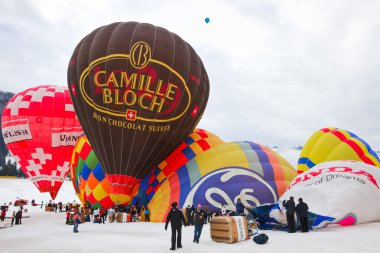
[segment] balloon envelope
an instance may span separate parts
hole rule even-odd
[[[261,211],[256,209],[266,208],[265,212],[260,214],[262,226],[270,229],[287,226],[285,210],[282,205],[282,200],[288,200],[292,195],[297,205],[297,199],[302,198],[309,208],[308,219],[310,228],[321,228],[329,226],[345,226],[368,222],[380,221],[380,192],[379,188],[380,178],[380,171],[378,167],[372,166],[362,162],[354,161],[334,161],[319,164],[299,175],[291,182],[286,192],[282,195],[277,204],[271,206],[270,208],[264,207],[253,208],[253,212],[259,213]]]
[[[68,174],[71,154],[74,146],[77,140],[83,131],[76,117],[70,96],[67,88],[58,86],[46,85],[28,89],[15,95],[8,103],[3,112],[2,119],[2,130],[5,143],[27,177],[36,185],[40,192],[49,192],[54,200],[67,174]]]
[[[297,169],[300,173],[307,170],[320,163],[328,161],[349,160],[361,161],[368,164],[380,167],[380,160],[377,154],[371,148],[368,143],[353,133],[342,129],[334,128],[323,128],[314,133],[305,144],[300,154]]]
[[[183,166],[190,160],[201,153],[211,148],[220,144],[224,143],[219,137],[210,132],[200,129],[195,129],[195,131],[188,136],[180,145],[153,170],[149,173],[141,180],[138,195],[135,197],[138,198],[139,204],[147,205],[155,193],[170,174],[176,172],[179,168]]]
[[[208,18],[205,18],[205,22],[208,23],[210,22],[210,18],[206,17]]]
[[[283,158],[278,154],[262,145],[251,142],[231,142],[218,145],[196,156],[175,172],[170,175],[157,191],[148,205],[151,212],[151,221],[164,221],[173,201],[177,202],[180,208],[199,203],[203,206],[208,202],[210,211],[219,211],[222,204],[226,205],[227,209],[235,211],[235,205],[239,197],[245,206],[254,206],[266,203],[272,203],[276,202],[281,194],[285,191],[287,186],[290,182],[297,174],[294,168]]]
[[[70,61],[68,69],[68,83],[78,117],[111,185],[111,191],[120,194],[130,194],[140,179],[156,166],[176,148],[193,130],[203,114],[209,95],[209,83],[206,71],[201,60],[192,47],[178,36],[163,28],[144,23],[125,22],[107,25],[97,29],[85,37],[77,46]]]

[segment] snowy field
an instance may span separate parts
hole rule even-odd
[[[170,228],[165,232],[163,223],[125,223],[99,224],[87,223],[79,225],[79,234],[72,233],[73,226],[65,225],[65,213],[45,213],[42,208],[28,206],[31,217],[23,219],[22,224],[12,227],[0,230],[0,252],[39,252],[92,252],[134,252],[138,253],[169,252],[170,244]],[[269,237],[268,243],[264,245],[257,245],[251,240],[229,245],[213,242],[210,237],[209,225],[205,225],[201,237],[200,243],[195,245],[192,241],[193,235],[193,227],[183,228],[183,248],[176,251],[184,252],[227,252],[231,253],[252,252],[299,252],[303,251],[312,252],[380,252],[380,222],[346,227],[338,227],[318,230],[307,233],[290,234],[278,231],[264,231]],[[14,201],[17,197],[30,199],[34,198],[38,203],[42,200],[45,202],[49,200],[48,194],[40,194],[29,180],[17,179],[0,179],[0,203]],[[70,202],[75,199],[71,182],[65,181],[56,201]],[[11,222],[8,218],[6,222]],[[0,223],[2,227],[5,223]]]

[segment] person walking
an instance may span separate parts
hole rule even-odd
[[[80,222],[81,224],[80,215],[78,211],[75,211],[73,218],[74,223],[74,227],[73,231],[74,233],[78,233],[79,232],[78,229]]]
[[[295,233],[296,231],[295,221],[294,217],[295,211],[295,205],[294,198],[292,195],[288,201],[284,200],[283,203],[283,205],[286,209],[286,214],[288,226],[288,233]]]
[[[166,219],[165,230],[167,230],[168,224],[170,221],[171,225],[172,234],[171,239],[171,246],[170,250],[175,250],[177,244],[177,248],[182,248],[181,238],[181,234],[182,224],[186,227],[186,222],[183,214],[182,211],[177,208],[177,202],[173,202],[171,205],[172,207],[168,214]]]
[[[302,198],[299,198],[299,203],[297,204],[296,209],[297,213],[300,218],[302,232],[307,232],[309,231],[308,226],[308,206],[305,202],[304,203]]]
[[[201,205],[199,203],[196,208],[193,215],[194,219],[194,237],[193,242],[199,243],[199,239],[201,235],[202,230],[205,218],[205,212],[201,209]]]

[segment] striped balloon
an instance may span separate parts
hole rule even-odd
[[[290,182],[297,174],[294,168],[283,158],[277,153],[262,145],[251,142],[231,142],[218,145],[196,156],[175,172],[168,176],[166,180],[157,191],[148,205],[151,212],[151,221],[164,221],[169,210],[172,202],[176,201],[181,209],[189,205],[195,204],[209,205],[209,210],[219,211],[222,204],[226,205],[228,210],[235,210],[235,205],[239,197],[245,206],[255,206],[266,203],[275,203],[284,191]]]
[[[301,173],[320,163],[329,161],[348,160],[360,161],[375,166],[380,167],[380,161],[378,156],[371,148],[368,143],[353,133],[342,129],[334,128],[323,128],[314,133],[305,144],[300,154],[300,157],[298,162],[297,171]]]
[[[211,148],[220,144],[224,143],[219,137],[210,132],[200,129],[195,129],[193,133],[192,133],[164,160],[153,170],[149,173],[141,180],[139,189],[138,194],[136,197],[140,204],[147,205],[153,196],[160,186],[166,179],[170,174],[178,170],[182,166],[197,155]]]

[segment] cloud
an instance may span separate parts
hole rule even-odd
[[[0,5],[2,12],[0,19],[0,67],[3,73],[0,77],[1,89],[17,92],[32,86],[42,84],[55,84],[66,85],[67,64],[76,45],[83,37],[99,26],[118,21],[134,20],[158,25],[176,33],[191,44],[201,57],[208,72],[211,86],[209,102],[199,126],[215,133],[225,140],[248,140],[270,145],[293,145],[304,143],[318,128],[334,126],[353,131],[375,147],[380,149],[380,137],[378,133],[380,100],[380,87],[379,56],[380,18],[378,14],[380,3],[376,1],[288,1],[284,2],[259,0],[255,1],[185,1],[180,4],[174,1],[3,1]],[[207,25],[204,21],[205,17],[211,18]]]

